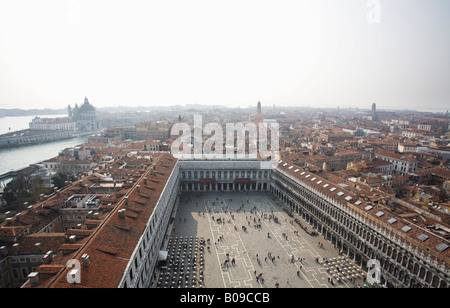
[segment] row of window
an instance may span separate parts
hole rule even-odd
[[[182,179],[188,179],[195,178],[193,179],[204,178],[232,179],[239,178],[247,178],[268,179],[269,175],[268,171],[257,171],[253,170],[253,171],[248,170],[244,171],[232,170],[234,171],[182,171]]]
[[[136,277],[135,275],[140,275],[137,281],[137,287],[145,287],[141,284],[145,283],[145,278],[151,274],[152,270],[152,265],[155,261],[155,259],[150,257],[156,255],[158,251],[158,242],[162,241],[171,211],[176,199],[177,194],[173,192],[179,185],[177,170],[173,173],[176,174],[169,179],[167,186],[173,189],[167,189],[165,194],[161,196],[157,208],[156,206],[152,217],[144,233],[137,253],[128,272],[128,278],[125,282],[123,287],[127,288],[129,285]],[[143,268],[139,268],[143,263]]]
[[[417,260],[402,253],[397,249],[389,244],[390,241],[383,237],[380,237],[367,229],[355,221],[331,206],[326,201],[319,198],[309,191],[302,189],[300,185],[292,181],[284,176],[283,180],[275,180],[282,187],[286,187],[293,186],[297,188],[293,197],[297,201],[306,206],[307,210],[326,225],[334,230],[348,242],[368,256],[369,252],[369,248],[365,243],[370,243],[377,250],[387,255],[390,260],[393,260],[421,279],[425,279],[427,283],[432,283],[435,288],[438,284],[447,286],[447,282],[441,281],[438,275],[433,276],[429,272],[425,278],[426,269],[419,266]],[[302,200],[302,198],[315,206],[310,206]],[[303,197],[296,197],[300,194]]]

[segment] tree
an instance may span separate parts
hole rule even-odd
[[[7,208],[10,210],[15,210],[19,211],[24,210],[24,202],[34,203],[38,201],[41,194],[45,194],[49,193],[49,189],[46,187],[44,182],[41,178],[33,176],[34,171],[33,168],[28,168],[21,171],[15,176],[15,178],[8,183],[4,190],[3,198],[7,204]]]
[[[49,188],[46,187],[45,184],[44,180],[39,177],[35,177],[32,181],[29,191],[27,199],[29,203],[33,203],[38,202],[41,194],[46,194],[50,192]]]
[[[71,175],[66,174],[68,173],[59,172],[56,174],[51,178],[55,187],[56,187],[59,189],[63,188],[66,184],[66,181],[73,181],[74,179],[75,178]]]

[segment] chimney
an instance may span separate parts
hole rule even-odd
[[[13,249],[13,253],[14,255],[18,255],[19,253],[19,245],[20,244],[16,243],[12,245]]]
[[[35,243],[34,248],[35,254],[41,254],[41,243]]]
[[[90,256],[88,254],[84,254],[82,255],[82,259],[83,263],[82,261],[83,266],[88,267],[90,266]]]
[[[145,177],[144,178],[144,184],[147,185],[147,179],[149,178]]]
[[[53,257],[52,255],[52,251],[48,251],[44,256],[43,258],[43,262],[44,264],[48,264],[52,261]]]
[[[30,282],[31,287],[34,287],[38,285],[39,283],[39,273],[37,272],[32,272],[27,276]]]
[[[125,201],[125,204],[128,205],[129,205],[128,196],[126,196],[124,197]]]
[[[9,217],[7,218],[6,219],[6,225],[8,226],[12,224],[12,222],[13,218]]]
[[[141,186],[139,185],[137,185],[137,190],[140,194],[141,190]]]
[[[1,246],[0,249],[0,256],[4,257],[8,255],[8,250],[6,246]]]
[[[124,209],[122,209],[118,211],[119,217],[119,218],[124,219],[126,219],[126,210]]]

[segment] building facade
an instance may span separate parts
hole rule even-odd
[[[35,117],[29,124],[30,129],[33,130],[57,130],[72,131],[72,132],[76,130],[76,123],[68,118],[67,117],[61,118],[45,118]]]
[[[389,162],[393,164],[393,169],[394,173],[399,174],[405,175],[412,172],[416,171],[418,163],[419,162],[409,156],[388,152],[383,152],[381,153],[377,153],[376,152],[375,157]]]
[[[292,210],[308,222],[320,233],[338,249],[351,258],[361,267],[367,269],[368,260],[379,260],[382,272],[382,283],[390,287],[425,287],[448,288],[450,284],[448,262],[448,257],[439,253],[448,249],[448,240],[437,237],[435,242],[437,246],[430,248],[423,244],[434,235],[423,230],[413,231],[415,226],[407,224],[399,229],[393,227],[401,219],[388,216],[386,210],[377,210],[378,206],[368,204],[347,193],[340,190],[331,184],[311,174],[298,170],[298,175],[286,168],[277,168],[271,175],[271,192]],[[367,214],[372,210],[376,215]],[[385,223],[380,217],[386,218]]]

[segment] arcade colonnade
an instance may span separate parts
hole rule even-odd
[[[421,287],[448,288],[450,284],[447,270],[430,262],[424,254],[411,247],[406,245],[387,233],[378,226],[373,225],[371,221],[357,215],[352,215],[341,206],[337,205],[332,199],[296,180],[279,169],[275,169],[271,174],[270,193],[282,201],[289,209],[297,214],[311,225],[317,232],[321,234],[339,250],[350,257],[361,267],[367,270],[367,262],[371,259],[377,259],[381,266],[381,282],[389,287]]]
[[[262,168],[260,163],[255,161],[235,161],[231,162],[227,161],[180,161],[180,170],[181,192],[188,192],[229,191],[268,191],[270,186],[270,177],[271,169]]]

